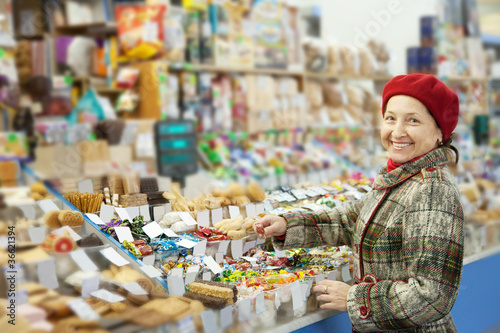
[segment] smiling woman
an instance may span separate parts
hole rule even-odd
[[[276,249],[307,248],[323,245],[339,246],[348,245],[353,249],[355,281],[353,286],[337,281],[321,281],[311,292],[322,294],[317,299],[322,302],[321,308],[347,312],[355,332],[389,331],[408,332],[457,332],[450,312],[457,296],[463,262],[463,213],[460,201],[460,193],[448,165],[447,149],[451,147],[451,135],[458,122],[458,96],[432,75],[412,74],[394,77],[383,89],[383,123],[381,133],[382,144],[392,156],[375,178],[373,189],[360,200],[333,209],[316,212],[291,211],[279,216],[268,215],[253,227],[260,236],[272,237]]]

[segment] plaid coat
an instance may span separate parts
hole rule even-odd
[[[353,249],[354,259],[355,284],[349,290],[347,302],[349,317],[355,331],[363,332],[382,331],[417,332],[457,332],[450,313],[457,296],[463,264],[463,213],[460,201],[460,194],[450,169],[446,166],[447,160],[444,148],[437,148],[415,161],[406,164],[388,173],[386,167],[382,168],[375,180],[372,191],[359,200],[334,209],[317,212],[292,211],[282,215],[287,220],[287,232],[284,240],[273,238],[276,248],[308,248],[327,244],[333,246],[348,245]]]

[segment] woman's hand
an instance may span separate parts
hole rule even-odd
[[[267,215],[253,225],[253,228],[260,238],[265,238],[275,236],[281,236],[285,235],[287,225],[286,220],[282,217],[271,215]]]
[[[347,298],[349,290],[351,286],[345,283],[338,281],[324,280],[319,282],[316,286],[312,288],[311,292],[316,293],[320,293],[322,294],[317,296],[317,300],[324,303],[320,305],[320,309],[331,310],[335,310],[343,312],[347,312]]]

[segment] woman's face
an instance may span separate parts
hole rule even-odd
[[[381,139],[383,147],[388,151],[392,160],[397,163],[404,163],[424,154],[436,147],[438,141],[442,141],[442,134],[433,117],[423,104],[415,98],[404,95],[398,95],[393,97],[388,101],[382,124],[381,133]]]

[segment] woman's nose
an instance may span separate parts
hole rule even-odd
[[[394,137],[401,137],[406,135],[406,127],[404,123],[402,122],[397,122],[395,125],[394,130],[393,128],[393,133],[392,133]]]

